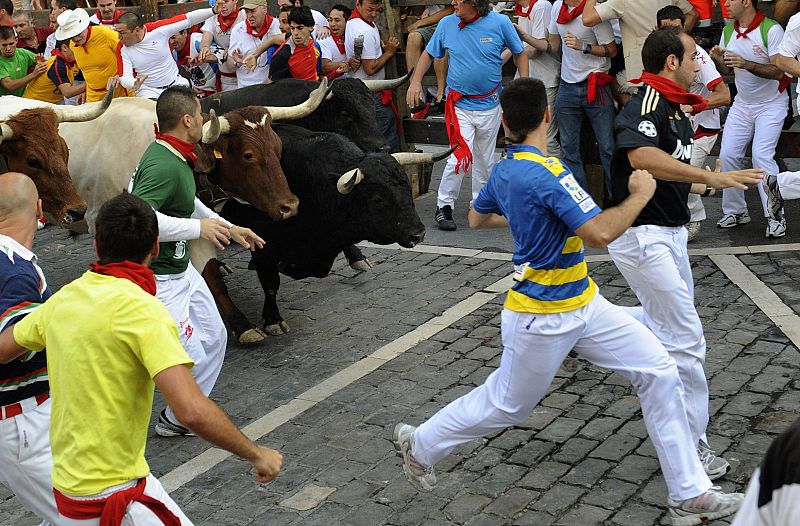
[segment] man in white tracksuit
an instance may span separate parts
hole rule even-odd
[[[756,9],[756,0],[728,0],[730,12],[735,21],[725,26],[720,44],[711,50],[711,55],[724,74],[734,71],[737,93],[727,117],[721,145],[720,156],[723,170],[734,170],[741,167],[748,143],[752,140],[752,159],[754,167],[763,168],[766,174],[778,174],[778,167],[774,157],[776,147],[788,109],[788,78],[775,66],[770,63],[770,59],[777,54],[784,32],[781,26]],[[729,187],[723,191],[722,209],[723,216],[716,225],[721,228],[731,228],[751,222],[743,190]],[[777,221],[768,217],[767,198],[762,186],[758,185],[764,215],[767,219],[766,238],[784,237],[786,229],[785,222]]]

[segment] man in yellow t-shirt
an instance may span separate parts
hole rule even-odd
[[[57,17],[58,28],[55,33],[57,40],[71,40],[70,48],[73,52],[78,68],[82,71],[86,84],[86,102],[100,101],[105,95],[109,78],[118,74],[118,58],[119,36],[117,32],[104,26],[90,26],[88,13],[80,8],[73,10],[66,10]],[[120,86],[116,88],[115,97],[127,95],[125,89]]]
[[[23,97],[56,104],[62,103],[65,98],[72,98],[85,92],[86,87],[85,83],[74,84],[74,75],[77,69],[75,63],[74,55],[71,50],[69,41],[56,41],[56,47],[51,56],[46,60],[47,72],[28,84],[25,89]]]
[[[107,506],[126,511],[125,516],[134,523],[146,507],[158,515],[185,524],[191,523],[151,473],[144,457],[148,427],[156,384],[182,423],[199,436],[249,461],[256,470],[259,483],[274,479],[283,463],[280,453],[257,445],[242,434],[217,405],[203,395],[188,370],[194,364],[179,342],[177,327],[167,310],[155,296],[155,278],[148,266],[159,250],[157,218],[151,207],[138,197],[124,193],[105,203],[98,213],[95,246],[99,259],[84,275],[64,287],[10,330],[0,333],[0,363],[7,363],[29,349],[35,352],[46,347],[52,400],[50,437],[53,455],[52,481],[60,518],[65,521],[100,517]],[[75,313],[80,312],[81,324],[75,324]]]

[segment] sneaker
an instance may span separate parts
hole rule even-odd
[[[417,427],[400,422],[396,425],[393,432],[393,443],[396,450],[396,454],[402,459],[402,468],[407,479],[412,486],[419,490],[431,491],[436,485],[436,477],[432,467],[427,467],[418,462],[413,456],[411,452],[413,440],[413,434]]]
[[[166,410],[162,410],[159,416],[159,420],[155,427],[155,431],[157,435],[164,437],[187,436],[196,436],[193,432],[186,428],[169,420],[166,415]]]
[[[693,221],[684,225],[687,230],[688,234],[687,238],[687,242],[691,242],[696,241],[699,237],[701,225],[700,221]]]
[[[748,212],[747,211],[737,214],[726,214],[717,222],[717,227],[722,228],[732,228],[741,225],[750,223],[751,219]]]
[[[453,218],[453,211],[452,206],[446,205],[440,208],[438,206],[436,209],[434,218],[439,228],[440,229],[446,231],[454,231],[457,229],[456,224]]]
[[[765,236],[768,238],[777,238],[784,237],[786,233],[786,224],[785,220],[778,221],[771,218],[767,218],[767,224]]]
[[[698,445],[697,448],[698,455],[706,473],[710,480],[715,480],[725,475],[730,467],[729,462],[722,457],[716,456],[715,451],[710,448],[708,444],[701,440]]]
[[[740,507],[745,496],[741,493],[724,493],[718,486],[714,486],[707,492],[696,497],[682,501],[674,501],[668,498],[668,513],[672,526],[689,526],[703,524],[709,521],[733,515]]]
[[[783,207],[784,205],[784,200],[781,196],[776,175],[768,175],[762,182],[767,198],[768,206],[767,208],[770,219],[778,221],[784,221]]]

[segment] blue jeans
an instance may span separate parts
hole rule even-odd
[[[375,105],[378,127],[381,131],[389,147],[389,153],[395,153],[400,151],[400,141],[397,130],[397,121],[395,115],[390,106],[381,104],[380,93],[375,93],[373,97],[375,101]]]
[[[562,160],[573,173],[580,185],[587,189],[586,176],[581,156],[581,127],[584,115],[588,117],[598,144],[601,161],[604,168],[606,193],[611,194],[611,161],[614,151],[614,141],[613,128],[616,113],[610,85],[598,87],[597,97],[594,103],[589,103],[586,98],[588,81],[573,84],[567,83],[562,80],[557,94],[555,108],[558,119],[558,126],[561,139]]]

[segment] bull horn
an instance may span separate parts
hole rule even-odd
[[[114,95],[114,90],[109,90],[103,99],[98,102],[87,103],[77,106],[60,105],[51,107],[53,111],[56,115],[58,122],[81,122],[90,121],[102,115],[110,105]]]
[[[201,140],[203,144],[211,144],[217,141],[221,135],[226,134],[230,131],[230,125],[228,121],[224,116],[220,118],[217,116],[215,111],[211,109],[209,114],[210,118],[203,126],[203,135]]]
[[[342,194],[348,194],[352,191],[354,187],[362,181],[364,177],[363,173],[358,167],[343,174],[337,182],[337,190]]]
[[[401,152],[392,154],[396,161],[402,166],[417,164],[431,164],[437,162],[450,156],[457,147],[456,145],[448,150],[437,154],[425,153]]]
[[[361,80],[371,92],[377,92],[389,89],[394,89],[405,83],[412,73],[413,69],[405,75],[396,79],[386,80]]]
[[[4,123],[0,123],[0,144],[5,140],[9,140],[13,138],[13,130],[8,124]]]
[[[320,104],[324,99],[327,94],[328,86],[328,79],[324,77],[320,83],[319,87],[312,91],[306,101],[298,105],[290,107],[284,107],[264,106],[270,114],[273,121],[282,120],[291,120],[303,118],[313,112]]]

